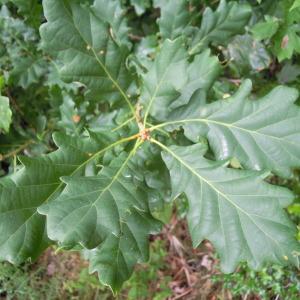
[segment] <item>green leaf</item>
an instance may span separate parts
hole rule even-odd
[[[47,65],[45,61],[41,58],[39,57],[19,57],[13,61],[14,68],[11,72],[10,74],[11,80],[15,82],[19,85],[25,89],[29,87],[30,85],[34,83],[38,83],[41,78],[47,71]]]
[[[217,58],[210,56],[210,51],[208,50],[199,55],[195,56],[192,62],[188,61],[188,54],[184,47],[183,39],[179,38],[173,41],[167,40],[163,43],[159,53],[146,74],[142,74],[143,83],[143,87],[141,95],[141,102],[147,115],[149,114],[159,120],[165,120],[170,112],[174,109],[187,103],[197,91],[207,92],[218,75],[220,70]]]
[[[133,5],[135,10],[138,16],[139,15],[143,15],[141,14],[145,13],[146,9],[150,7],[151,5],[151,4],[150,0],[130,0],[132,7]]]
[[[298,25],[288,25],[287,30],[285,31],[280,32],[279,38],[276,39],[275,44],[274,51],[278,58],[279,62],[283,61],[285,59],[291,59],[294,53],[294,52],[299,53],[300,53],[300,38],[299,34],[300,30],[299,31]]]
[[[139,149],[136,154],[133,158],[134,163],[138,169],[143,170],[143,174],[140,174],[140,180],[144,180],[149,189],[148,191],[149,195],[149,208],[152,214],[156,219],[160,220],[164,223],[168,223],[172,215],[172,210],[173,206],[170,198],[171,196],[171,187],[169,173],[161,157],[161,153],[159,149],[154,145],[150,143],[144,143]],[[136,176],[136,174],[132,174],[132,176]]]
[[[300,30],[299,27],[300,9],[296,8],[290,11],[290,7],[289,2],[286,2],[282,9],[283,9],[283,19],[281,19],[281,24],[280,28],[274,37],[274,52],[280,62],[286,59],[290,59],[294,53],[300,53],[300,38],[299,34]]]
[[[277,74],[277,78],[279,82],[279,83],[283,84],[288,83],[295,81],[299,77],[300,73],[300,66],[296,64],[292,64],[291,62],[287,62],[283,67],[279,73]]]
[[[113,38],[118,44],[123,45],[121,44],[127,45],[130,49],[131,45],[129,41],[128,36],[129,28],[127,24],[127,21],[125,17],[125,12],[122,8],[119,0],[111,0],[108,2],[105,0],[95,0],[93,5],[91,9],[92,13],[102,21],[108,23],[111,27],[110,32],[111,38]]]
[[[32,24],[37,27],[40,25],[40,21],[42,8],[41,5],[40,1],[36,0],[0,0],[0,4],[5,4],[9,2],[10,2],[17,6],[18,8],[18,12],[27,20]]]
[[[141,252],[143,257],[146,255],[148,261],[148,249],[149,247],[145,237],[141,236],[144,241],[137,241],[130,229],[125,223],[122,229],[123,236],[118,237],[113,234],[107,237],[100,247],[89,251],[88,253],[88,257],[90,264],[90,273],[98,272],[99,280],[104,284],[109,286],[115,294],[120,290],[124,282],[128,280],[131,276],[138,257],[141,257]]]
[[[20,263],[29,258],[33,259],[37,258],[44,249],[50,244],[45,229],[45,217],[38,214],[37,208],[44,203],[52,200],[58,195],[64,185],[59,177],[82,174],[85,166],[90,160],[101,153],[101,149],[103,150],[111,140],[108,136],[101,134],[96,136],[78,139],[79,138],[72,138],[62,134],[55,134],[54,139],[56,144],[60,148],[56,151],[43,157],[35,158],[25,157],[21,158],[24,167],[9,179],[0,180],[0,259],[9,261],[15,263]]]
[[[293,4],[290,9],[291,12],[293,10],[300,7],[300,0],[295,0]]]
[[[129,53],[127,45],[122,44],[126,40],[123,22],[119,19],[113,19],[121,14],[115,1],[104,5],[102,0],[96,0],[92,7],[81,5],[73,1],[49,0],[45,0],[43,5],[45,16],[48,22],[41,26],[40,30],[44,48],[56,55],[63,65],[60,69],[61,78],[68,82],[78,81],[86,85],[91,93],[90,97],[96,100],[101,101],[115,102],[121,100],[125,100],[134,113],[133,108],[127,95],[127,91],[134,80],[126,67],[125,61]]]
[[[247,261],[251,267],[257,269],[267,262],[286,264],[287,260],[299,266],[297,254],[300,248],[295,236],[297,231],[294,225],[290,222],[282,208],[291,203],[294,195],[286,189],[267,184],[263,180],[264,173],[231,169],[224,167],[225,161],[213,162],[202,157],[208,149],[200,144],[186,147],[173,146],[169,147],[164,146],[163,158],[170,172],[174,197],[184,192],[189,201],[188,221],[194,247],[198,246],[204,239],[209,239],[215,246],[221,258],[222,269],[226,272],[233,272],[240,261]]]
[[[118,159],[114,159],[112,163],[101,170],[98,175],[90,177],[62,178],[67,185],[61,196],[38,210],[47,216],[47,232],[49,237],[67,247],[72,247],[79,243],[90,249],[100,248],[93,253],[92,262],[92,271],[97,270],[101,281],[115,291],[119,290],[123,282],[129,278],[133,270],[133,266],[139,261],[146,261],[148,257],[148,235],[160,230],[160,223],[153,219],[149,210],[146,189],[142,182],[133,182],[130,169],[138,172],[131,163],[131,159],[134,154],[135,149],[128,155],[120,155]]]
[[[266,21],[265,22],[261,22],[256,24],[251,28],[251,32],[252,32],[255,39],[260,40],[271,38],[277,31],[279,27],[279,21],[277,18],[268,16],[265,16]]]
[[[192,45],[190,50],[190,54],[194,54],[199,52],[206,48],[211,42],[218,44],[222,44],[227,43],[230,38],[237,34],[243,33],[251,15],[251,9],[249,5],[245,4],[239,4],[235,2],[226,2],[226,0],[221,0],[219,6],[215,12],[212,11],[211,8],[206,8],[204,12],[200,29],[196,31],[192,41]]]
[[[165,115],[169,105],[180,96],[179,90],[183,88],[186,84],[188,79],[187,70],[187,53],[185,49],[183,39],[179,38],[174,41],[166,40],[163,44],[160,51],[155,60],[146,74],[141,74],[143,82],[143,86],[141,96],[141,102],[145,110],[146,117],[149,113],[156,116],[160,119]]]
[[[160,8],[161,17],[158,21],[159,29],[160,29],[160,33],[163,39],[174,39],[184,34],[187,27],[190,22],[190,15],[188,9],[188,2],[185,0],[168,0],[162,1],[158,0],[154,0],[154,7]]]
[[[34,0],[1,0],[0,3],[0,4],[4,4],[10,2],[11,2],[17,6],[20,10],[22,12],[29,13],[33,6],[35,6],[38,1]]]
[[[178,121],[171,121],[161,125],[158,127],[174,124],[181,124],[185,129],[185,134],[196,143],[201,135],[207,136],[211,147],[217,159],[222,160],[235,157],[241,162],[244,167],[259,170],[270,170],[281,176],[291,176],[291,168],[300,167],[300,109],[293,103],[298,99],[298,94],[297,90],[286,87],[278,87],[261,99],[257,100],[250,100],[249,97],[252,86],[251,81],[246,80],[235,95],[225,100],[220,100],[202,108],[197,104],[197,100],[187,106],[174,111],[169,118]]]
[[[229,58],[232,62],[236,64],[238,69],[242,69],[242,71],[255,70],[253,71],[259,72],[269,67],[272,61],[271,58],[263,44],[261,42],[253,40],[251,36],[247,34],[243,35],[239,35],[233,38],[232,42],[228,46],[228,50]]]
[[[65,93],[61,96],[63,96],[63,102],[60,108],[61,119],[58,123],[59,126],[64,129],[66,133],[72,135],[72,134],[77,135],[79,134],[80,128],[80,122],[81,118],[80,116],[73,100],[68,94]]]
[[[152,63],[152,59],[155,54],[156,49],[157,45],[157,36],[153,35],[151,35],[141,39],[136,48],[135,55],[137,56],[138,60],[138,65],[140,68],[140,65],[144,66],[146,69],[150,67]]]
[[[0,95],[0,133],[2,129],[4,132],[8,132],[12,119],[12,113],[10,109],[9,102],[9,98],[2,96],[1,97],[1,92]]]

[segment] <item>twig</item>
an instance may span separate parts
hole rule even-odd
[[[9,89],[7,87],[5,91],[5,92],[15,110],[20,114],[21,118],[25,123],[29,125],[27,126],[35,131],[37,131],[36,130],[32,123],[27,120],[25,115],[23,111],[21,109],[17,103],[17,102],[13,96],[11,94]]]
[[[6,93],[12,104],[16,110],[17,111],[19,112],[22,117],[24,117],[24,112],[21,110],[13,96],[11,94],[9,89],[8,88],[4,91],[6,91]]]
[[[27,142],[16,149],[8,153],[3,155],[1,153],[0,156],[0,161],[2,161],[13,156],[15,156],[20,152],[24,150],[31,144],[35,143],[35,141],[34,140],[31,140],[27,141]]]
[[[142,37],[135,35],[130,33],[129,35],[128,33],[128,37],[133,41],[141,41],[142,39]]]
[[[145,125],[141,116],[142,107],[139,102],[138,104],[137,102],[135,114],[136,121],[138,125],[139,129],[139,135],[142,140],[145,141],[150,139],[150,132],[146,127],[145,129]]]
[[[238,86],[241,84],[242,80],[240,79],[228,79],[228,81]]]
[[[192,292],[192,289],[190,289],[186,291],[180,295],[179,295],[175,297],[171,299],[173,300],[177,300],[182,298]]]

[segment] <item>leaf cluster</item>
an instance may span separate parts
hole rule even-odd
[[[293,202],[293,193],[285,188],[268,183],[266,179],[270,173],[286,178],[291,178],[293,168],[300,167],[300,109],[295,104],[299,94],[296,89],[283,86],[278,86],[262,96],[251,95],[252,85],[250,80],[243,80],[239,87],[223,98],[216,91],[222,67],[215,53],[218,49],[225,49],[234,37],[239,44],[236,35],[244,32],[252,14],[251,5],[221,0],[216,10],[206,7],[202,15],[194,1],[179,0],[165,1],[146,1],[130,1],[136,12],[118,0],[73,1],[69,0],[43,0],[43,9],[46,22],[40,26],[41,42],[37,42],[38,33],[31,20],[14,17],[6,6],[2,5],[0,26],[6,31],[0,37],[7,45],[0,61],[6,81],[7,96],[14,86],[26,92],[20,107],[15,108],[32,130],[25,133],[14,123],[15,134],[34,142],[48,141],[27,156],[21,156],[18,170],[0,179],[0,259],[18,263],[38,257],[50,244],[57,243],[62,248],[83,250],[90,263],[90,271],[99,273],[100,281],[117,292],[130,277],[136,264],[149,260],[149,235],[158,233],[166,219],[167,206],[176,198],[185,198],[188,204],[187,219],[194,248],[206,238],[212,242],[221,258],[221,267],[224,272],[233,272],[240,261],[245,261],[253,268],[259,269],[267,262],[298,265],[300,248],[296,237],[297,230],[283,209]],[[143,37],[136,36],[130,28],[132,13],[138,14],[137,23],[147,14],[148,10],[159,13],[156,26],[146,29]],[[11,116],[5,103],[6,111],[2,129],[7,130]],[[37,97],[29,103],[30,90]],[[19,6],[20,13],[27,8]],[[50,136],[53,131],[53,144]]]

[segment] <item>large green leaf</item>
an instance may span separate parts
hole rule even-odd
[[[63,246],[72,247],[79,243],[90,249],[98,247],[92,254],[92,270],[97,270],[101,281],[110,286],[115,292],[119,289],[124,281],[130,277],[135,263],[139,261],[146,261],[148,257],[148,235],[160,230],[160,223],[151,216],[149,209],[147,187],[137,180],[133,181],[132,172],[137,173],[136,165],[132,165],[131,159],[135,152],[134,148],[129,155],[121,155],[108,166],[104,167],[98,175],[90,177],[63,177],[63,181],[68,185],[61,195],[53,201],[39,209],[40,212],[47,215],[47,228],[48,236],[53,240],[59,241]]]
[[[10,109],[9,102],[9,98],[2,96],[1,97],[1,92],[0,95],[0,131],[2,130],[6,132],[10,131],[9,130],[10,124],[12,120],[12,113]]]
[[[162,45],[160,51],[146,74],[142,74],[143,86],[141,96],[141,102],[144,108],[146,116],[149,114],[159,120],[165,120],[171,111],[180,106],[188,103],[195,92],[200,90],[206,93],[219,73],[219,66],[217,58],[210,56],[210,51],[208,50],[199,55],[195,56],[193,61],[189,61],[187,52],[184,46],[184,42],[181,37],[173,41],[167,39]]]
[[[211,8],[206,8],[204,12],[200,29],[196,31],[193,39],[191,48],[190,53],[193,54],[203,50],[207,47],[209,43],[213,42],[217,44],[223,44],[229,41],[231,37],[237,34],[244,32],[245,25],[247,25],[251,15],[251,9],[249,5],[245,4],[239,4],[235,2],[226,2],[226,0],[221,0],[219,6],[214,13]]]
[[[60,70],[62,79],[68,82],[78,81],[86,85],[90,92],[92,97],[99,101],[106,101],[113,102],[122,99],[126,101],[133,111],[127,92],[128,88],[132,84],[133,79],[125,64],[126,59],[129,53],[128,47],[123,42],[127,43],[126,34],[126,29],[123,21],[119,17],[121,13],[116,1],[110,1],[108,5],[106,1],[99,0],[95,0],[93,7],[81,5],[75,1],[49,0],[45,0],[43,4],[45,16],[48,22],[41,26],[40,30],[44,47],[50,52],[56,54],[58,58],[64,65]]]
[[[169,169],[172,182],[172,191],[174,196],[185,193],[189,202],[188,221],[193,243],[195,247],[205,239],[211,240],[220,255],[222,269],[226,272],[233,272],[239,261],[247,261],[252,268],[258,268],[267,262],[286,264],[288,260],[298,266],[299,264],[298,258],[300,246],[295,238],[296,230],[295,226],[290,222],[282,208],[291,203],[293,195],[289,190],[268,184],[263,181],[265,174],[261,172],[236,170],[225,167],[226,162],[216,162],[205,159],[203,156],[208,148],[200,144],[186,147],[172,146],[168,147],[158,144],[164,149],[163,158]]]
[[[291,176],[291,167],[300,167],[300,110],[297,106],[293,104],[298,98],[298,93],[295,89],[284,87],[278,87],[261,99],[257,100],[249,100],[252,85],[250,80],[246,80],[235,95],[225,100],[221,100],[203,107],[199,107],[197,99],[193,100],[185,107],[180,108],[172,113],[169,118],[173,120],[164,125],[181,124],[185,129],[185,134],[192,140],[196,142],[202,134],[207,136],[211,147],[215,154],[217,159],[222,160],[232,157],[236,157],[246,167],[259,170],[265,169],[270,170],[282,176]]]
[[[179,38],[174,41],[168,40],[164,42],[158,55],[147,73],[142,75],[143,85],[141,96],[141,102],[144,108],[146,116],[150,113],[160,119],[165,115],[169,105],[180,96],[180,91],[186,84],[188,79],[187,70],[187,53],[185,49],[183,39]]]
[[[55,143],[59,146],[58,150],[48,155],[37,158],[31,158],[25,157],[21,158],[24,167],[9,179],[0,180],[0,259],[16,263],[22,262],[28,258],[35,259],[47,246],[49,242],[45,230],[45,217],[37,213],[37,208],[44,203],[50,201],[57,196],[64,184],[59,178],[62,176],[81,174],[84,170],[85,165],[101,151],[107,144],[111,142],[111,138],[106,135],[100,134],[91,138],[73,138],[58,133],[54,137]]]

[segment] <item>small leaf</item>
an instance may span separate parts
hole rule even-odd
[[[280,83],[283,84],[295,81],[299,76],[300,74],[300,66],[295,64],[291,64],[291,62],[287,62],[283,67],[279,73],[277,74],[277,78]]]
[[[40,2],[36,0],[0,0],[0,4],[5,4],[9,2],[10,2],[17,6],[18,8],[18,12],[31,24],[37,27],[40,25],[40,15],[42,11],[42,7]]]
[[[8,132],[9,130],[10,125],[12,121],[12,113],[9,106],[9,98],[3,96],[2,97],[0,92],[0,94],[0,133],[2,129],[4,132]]]
[[[268,39],[272,37],[277,31],[279,27],[279,23],[277,18],[268,16],[265,16],[266,20],[265,22],[261,22],[256,24],[251,28],[251,32],[252,32],[255,39],[259,40]]]
[[[18,58],[13,61],[14,67],[10,74],[12,82],[13,81],[14,81],[23,88],[25,89],[29,87],[30,85],[34,83],[38,83],[42,76],[46,74],[47,70],[47,65],[45,61],[41,58],[39,57],[21,57],[19,58]]]
[[[182,36],[185,32],[190,21],[190,15],[188,9],[188,4],[186,0],[168,0],[162,1],[158,0],[154,0],[154,7],[160,8],[161,16],[159,20],[158,19],[158,24],[160,29],[160,33],[163,39],[167,39],[167,38],[172,40],[177,38],[178,36]]]
[[[274,52],[278,58],[280,62],[286,59],[291,59],[294,53],[300,53],[300,42],[299,29],[299,25],[300,9],[295,9],[289,12],[289,7],[285,5],[284,9],[285,17],[282,21],[282,25],[277,33],[274,38]]]
[[[293,56],[294,52],[300,53],[300,36],[298,35],[298,31],[296,27],[291,26],[286,33],[282,38],[279,44],[279,40],[275,45],[275,52],[278,57],[278,59],[281,63],[284,59],[289,59]]]
[[[151,5],[150,0],[130,0],[132,7],[133,5],[135,10],[138,16],[139,15],[143,15],[141,14],[145,13],[146,9],[150,7]]]
[[[192,42],[190,54],[194,54],[200,52],[212,42],[218,44],[223,44],[229,41],[234,35],[243,33],[245,25],[247,25],[251,15],[251,7],[246,4],[239,4],[235,2],[226,2],[226,0],[221,0],[218,8],[214,13],[210,8],[206,8],[204,12],[201,25],[200,30],[197,30]]]
[[[78,115],[78,111],[73,100],[70,96],[70,95],[64,93],[63,96],[63,103],[60,107],[61,120],[57,123],[66,133],[71,135],[72,134],[78,135],[80,130],[80,128],[78,124],[80,121],[80,116]]]
[[[230,44],[229,42],[228,49],[229,59],[236,63],[238,69],[242,69],[242,71],[246,71],[253,70],[259,72],[269,67],[271,63],[271,58],[263,44],[261,42],[253,40],[251,36],[247,34],[243,35],[239,35],[235,36]]]

